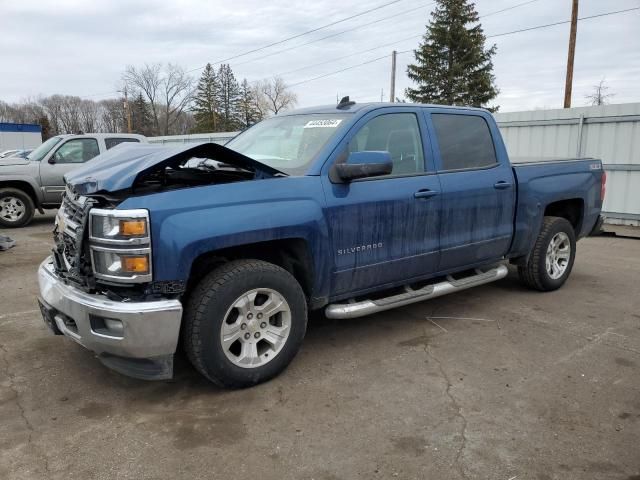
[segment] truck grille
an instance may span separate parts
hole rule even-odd
[[[67,188],[63,196],[62,203],[57,215],[54,231],[55,248],[54,253],[57,274],[66,281],[84,289],[89,289],[93,287],[94,283],[90,260],[85,247],[86,239],[86,229],[89,216],[89,211],[94,204],[94,200],[77,195]]]

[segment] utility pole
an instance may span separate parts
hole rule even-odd
[[[567,66],[565,89],[564,108],[570,108],[571,106],[572,87],[573,79],[573,73],[575,50],[578,15],[578,6],[579,0],[572,0],[572,8],[571,23],[569,43]]]
[[[127,119],[127,129],[128,133],[132,133],[132,122],[130,106],[128,100],[128,94],[126,86],[124,89],[124,95],[125,99],[124,103],[124,107],[126,111]]]
[[[395,102],[395,91],[396,69],[396,63],[397,51],[393,49],[392,54],[391,74],[390,91],[390,102]]]

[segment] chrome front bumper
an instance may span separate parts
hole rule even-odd
[[[66,284],[55,274],[52,258],[48,257],[39,267],[38,276],[43,315],[61,333],[97,354],[101,361],[110,367],[124,374],[140,378],[170,378],[172,374],[173,358],[177,346],[183,309],[179,300],[164,300],[144,302],[121,302],[110,300],[105,295],[89,294]]]

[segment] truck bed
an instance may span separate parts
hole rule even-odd
[[[512,165],[517,187],[517,193],[514,237],[511,256],[515,257],[526,254],[531,250],[544,215],[555,204],[562,205],[571,202],[579,207],[583,214],[576,222],[576,236],[580,238],[586,236],[591,232],[599,218],[601,206],[602,164],[600,160],[588,158],[573,158],[569,159],[540,159],[529,161],[516,160]]]

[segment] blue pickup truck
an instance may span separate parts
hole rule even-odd
[[[216,384],[242,388],[268,380],[286,368],[302,345],[309,310],[323,309],[329,318],[346,319],[374,313],[499,280],[508,273],[507,263],[515,265],[524,284],[544,292],[560,288],[570,275],[576,252],[576,241],[599,230],[605,179],[600,160],[584,159],[511,165],[494,117],[482,109],[406,104],[357,104],[346,98],[336,106],[303,109],[268,119],[243,132],[225,146],[210,143],[178,146],[122,145],[66,176],[66,192],[56,220],[54,254],[39,266],[40,304],[45,322],[56,334],[64,334],[97,354],[102,363],[126,375],[149,379],[169,378],[173,373],[173,358],[180,344],[197,370]]]

